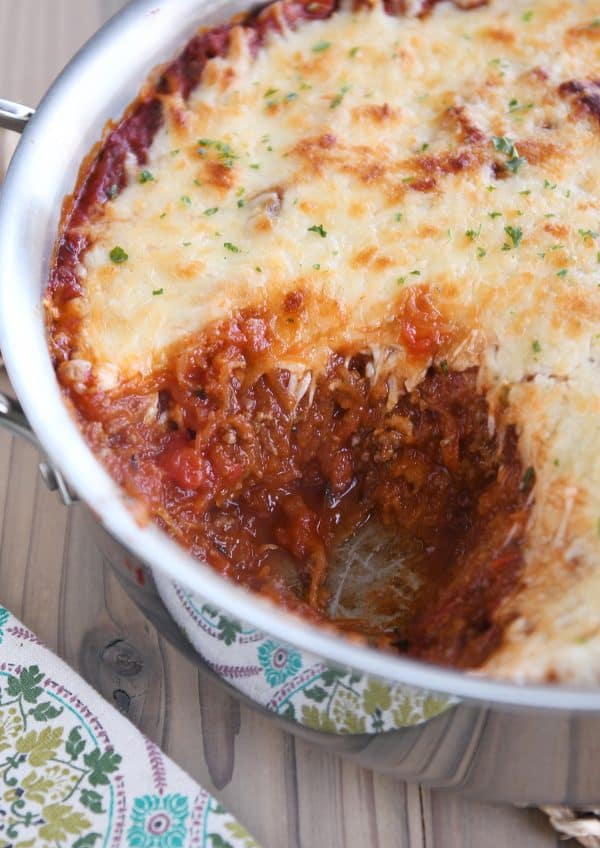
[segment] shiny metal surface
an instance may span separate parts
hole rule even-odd
[[[39,441],[31,429],[28,422],[18,401],[0,392],[0,426],[25,439],[36,446],[39,446]]]
[[[37,447],[41,447],[39,441],[33,432],[18,401],[0,392],[0,426],[25,439]],[[70,489],[61,473],[50,463],[46,461],[42,461],[39,466],[40,474],[48,488],[53,491],[57,491],[64,505],[71,505],[77,501],[77,497]]]
[[[14,131],[22,133],[26,126],[29,120],[33,115],[35,110],[24,105],[0,98],[0,128]]]
[[[198,594],[215,607],[279,639],[313,653],[336,666],[462,698],[464,702],[422,725],[379,735],[339,736],[292,726],[294,732],[379,770],[435,785],[454,786],[481,797],[537,803],[590,803],[600,794],[600,691],[563,687],[519,686],[446,670],[367,649],[301,621],[227,582],[204,564],[193,560],[154,526],[139,527],[127,507],[127,501],[88,448],[63,403],[47,351],[40,297],[44,286],[63,197],[72,189],[80,161],[98,138],[106,121],[119,115],[152,67],[170,57],[199,25],[220,22],[249,5],[241,0],[223,3],[216,0],[136,0],[98,33],[64,70],[25,129],[2,190],[0,201],[0,342],[10,376],[25,413],[51,463],[60,470],[94,513],[93,532],[132,596],[162,632],[189,653],[189,648],[154,589],[152,574],[160,572]],[[131,563],[143,564],[148,579],[140,586],[132,577]],[[523,778],[518,786],[511,777],[518,760]]]

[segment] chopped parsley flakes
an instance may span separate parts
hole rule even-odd
[[[154,181],[154,176],[149,170],[145,169],[140,172],[138,180],[141,184]]]
[[[506,167],[513,173],[517,173],[521,166],[527,163],[526,158],[519,156],[518,151],[513,140],[505,136],[492,136],[492,142],[495,150],[509,157],[506,163]]]
[[[230,242],[224,242],[224,247],[229,251],[236,254],[241,252],[239,248]]]
[[[192,203],[191,199],[189,196],[185,195],[180,198],[182,204],[188,207],[191,207]]]
[[[198,149],[198,153],[201,157],[205,157],[209,148],[214,148],[218,158],[223,166],[227,168],[232,168],[234,160],[239,158],[233,151],[229,144],[221,141],[204,138],[197,140]]]
[[[541,346],[540,342],[537,339],[532,342],[532,349],[535,354],[537,354],[541,352]]]
[[[153,296],[158,296],[163,294],[164,292],[164,288],[161,287],[161,288],[153,290],[152,293]]]
[[[330,102],[330,108],[332,109],[337,107],[341,104],[344,97],[346,93],[350,90],[350,86],[346,85],[341,87],[339,92],[334,96]]]
[[[327,50],[332,46],[331,42],[325,40],[321,40],[315,44],[312,48],[312,52],[319,53],[323,52]]]
[[[308,231],[316,233],[323,238],[327,237],[327,232],[321,224],[317,225],[313,225],[307,228]]]
[[[512,248],[517,248],[520,244],[523,236],[523,232],[521,227],[513,227],[509,225],[504,228],[505,232],[510,239],[512,244],[510,245],[505,243],[502,248],[505,249],[510,250],[512,245]]]
[[[129,257],[125,250],[120,246],[116,246],[112,248],[109,254],[111,261],[116,264],[121,264],[128,260]]]
[[[203,214],[206,216],[212,216],[215,214],[219,211],[218,207],[214,207],[204,210]]]
[[[533,108],[533,103],[524,104],[520,104],[517,99],[514,98],[509,101],[508,108],[509,113],[515,113],[527,111]]]

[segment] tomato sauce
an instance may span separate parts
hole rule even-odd
[[[273,366],[264,371],[265,352],[280,345],[275,318],[266,310],[254,309],[208,328],[143,389],[117,397],[91,392],[76,401],[87,438],[125,490],[147,503],[150,513],[167,532],[226,576],[314,620],[332,620],[329,566],[337,547],[370,521],[379,523],[384,531],[412,540],[419,550],[410,563],[420,585],[401,614],[386,613],[385,627],[375,624],[388,601],[384,592],[372,608],[373,616],[333,622],[380,645],[450,665],[474,667],[481,664],[498,643],[507,622],[495,615],[503,599],[517,589],[522,562],[521,548],[528,508],[514,429],[499,422],[491,434],[487,400],[478,390],[476,369],[459,373],[431,366],[421,384],[390,402],[389,377],[373,382],[372,358],[364,352],[341,350],[331,356],[324,372],[316,377],[311,400],[309,391],[298,401],[290,392],[290,372]],[[409,324],[409,348],[427,352],[444,327],[438,312],[428,307],[425,292],[414,292],[404,302],[397,324],[403,340]]]

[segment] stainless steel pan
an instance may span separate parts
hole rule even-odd
[[[0,397],[0,423],[38,442],[47,460],[41,466],[46,481],[69,503],[74,491],[89,509],[90,527],[129,591],[163,633],[201,661],[172,620],[155,589],[155,574],[185,586],[228,615],[257,628],[285,644],[311,652],[331,666],[432,692],[452,695],[458,703],[427,722],[385,733],[344,735],[315,731],[288,720],[287,727],[330,749],[353,756],[365,765],[412,780],[456,787],[479,797],[537,803],[583,804],[597,801],[600,793],[600,690],[514,685],[441,669],[368,649],[305,623],[222,579],[205,564],[192,559],[154,526],[140,527],[129,512],[125,498],[86,445],[63,403],[47,350],[40,302],[64,196],[72,189],[81,160],[101,134],[107,119],[116,118],[134,97],[142,80],[155,65],[171,57],[198,26],[222,22],[249,4],[214,0],[136,0],[98,32],[66,67],[36,111],[0,100],[0,125],[23,133],[1,192],[0,211],[0,345],[19,403]],[[143,585],[132,576],[132,563],[144,563]]]

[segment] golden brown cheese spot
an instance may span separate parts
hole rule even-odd
[[[588,79],[582,80],[570,80],[559,85],[559,93],[563,96],[570,99],[577,106],[573,113],[576,118],[589,114],[600,121],[600,80]]]
[[[352,108],[352,116],[354,120],[359,121],[368,120],[375,123],[394,122],[400,120],[400,112],[397,108],[393,108],[387,103],[381,104],[368,104]]]

